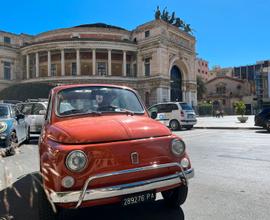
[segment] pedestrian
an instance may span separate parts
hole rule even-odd
[[[220,111],[218,110],[216,110],[216,118],[219,118],[220,116]]]
[[[220,114],[223,119],[224,113],[223,108],[222,110],[221,108]]]

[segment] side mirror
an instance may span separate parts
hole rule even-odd
[[[16,114],[16,119],[19,120],[20,119],[24,119],[25,117],[25,115],[23,114],[18,114],[17,116]]]
[[[152,112],[151,114],[151,118],[154,119],[158,118],[157,117],[157,112]]]
[[[40,110],[39,113],[39,115],[45,115],[46,114],[46,110]]]

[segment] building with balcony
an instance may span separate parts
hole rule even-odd
[[[196,81],[195,66],[195,38],[191,35],[170,24],[159,19],[141,25],[130,31],[114,26],[101,23],[82,25],[74,27],[54,30],[46,32],[33,36],[22,34],[18,35],[2,31],[0,31],[0,90],[10,85],[21,83],[27,84],[44,82],[58,84],[81,83],[102,83],[117,84],[129,86],[137,90],[146,104],[148,106],[155,103],[165,101],[185,101],[195,106],[197,105]]]
[[[246,114],[253,114],[255,110],[257,102],[253,99],[256,95],[255,89],[249,81],[243,80],[227,76],[219,76],[221,77],[216,77],[210,80],[206,84],[206,89],[207,91],[205,96],[205,100],[213,104],[213,108],[217,110],[223,110],[227,114],[234,114],[234,103],[241,100],[245,102],[246,108]]]

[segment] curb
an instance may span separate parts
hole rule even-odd
[[[235,130],[239,129],[248,130],[261,130],[264,128],[250,127],[206,127],[208,126],[204,127],[200,126],[195,126],[194,129],[230,129]]]

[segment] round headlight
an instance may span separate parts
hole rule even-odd
[[[87,161],[87,157],[84,152],[79,150],[76,150],[69,153],[66,159],[66,165],[69,170],[73,171],[78,172],[82,170],[86,167]]]
[[[0,122],[0,132],[2,132],[6,131],[7,127],[8,127],[6,122]]]
[[[185,151],[185,145],[183,141],[176,139],[174,139],[171,144],[171,149],[174,155],[175,154],[177,156],[181,156]]]

